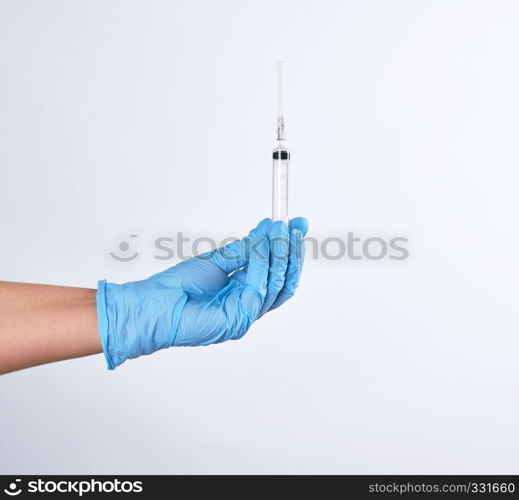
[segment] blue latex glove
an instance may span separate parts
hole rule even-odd
[[[100,336],[109,369],[114,369],[127,359],[134,358],[173,346],[199,346],[242,338],[253,322],[267,312],[280,306],[295,293],[301,273],[304,257],[303,239],[309,226],[305,218],[291,219],[288,229],[286,224],[265,219],[242,240],[233,242],[224,247],[180,263],[145,280],[120,285],[99,281],[97,295],[97,311]]]

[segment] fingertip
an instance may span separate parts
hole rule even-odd
[[[249,233],[250,235],[254,234],[261,235],[267,235],[271,229],[272,225],[272,220],[269,218],[265,218]]]
[[[265,225],[271,225],[272,223],[272,219],[268,217],[266,218],[265,218],[258,223],[257,227]]]
[[[295,229],[300,230],[304,238],[306,235],[308,231],[309,223],[307,219],[303,217],[298,217],[291,219],[289,224],[290,230]]]

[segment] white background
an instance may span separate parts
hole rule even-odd
[[[287,305],[258,322],[243,340],[204,348],[176,348],[132,361],[108,373],[102,355],[30,369],[0,377],[0,473],[518,473],[519,418],[518,239],[517,235],[519,147],[519,4],[514,1],[327,1],[277,0],[247,1],[13,1],[0,0],[0,279],[95,288],[98,279],[122,282],[142,278],[171,264],[154,258],[154,239],[159,236],[241,236],[270,212],[271,150],[275,142],[276,60],[286,59],[288,74],[288,135],[293,152],[290,213],[310,219],[312,236],[407,237],[410,256],[406,261],[308,259],[298,294]],[[118,263],[108,255],[131,233],[140,256],[132,263]]]

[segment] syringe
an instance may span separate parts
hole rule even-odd
[[[273,221],[283,221],[288,224],[288,171],[290,156],[290,151],[287,145],[285,130],[284,111],[285,75],[284,66],[284,62],[280,61],[278,64],[278,107],[277,130],[277,139],[278,143],[273,152],[273,176],[272,217]]]

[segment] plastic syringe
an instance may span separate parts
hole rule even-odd
[[[290,151],[287,145],[285,129],[284,104],[285,96],[285,73],[284,62],[280,61],[278,64],[278,107],[277,130],[277,144],[273,151],[273,176],[272,199],[272,219],[275,221],[283,221],[288,224],[288,174],[290,155]]]

